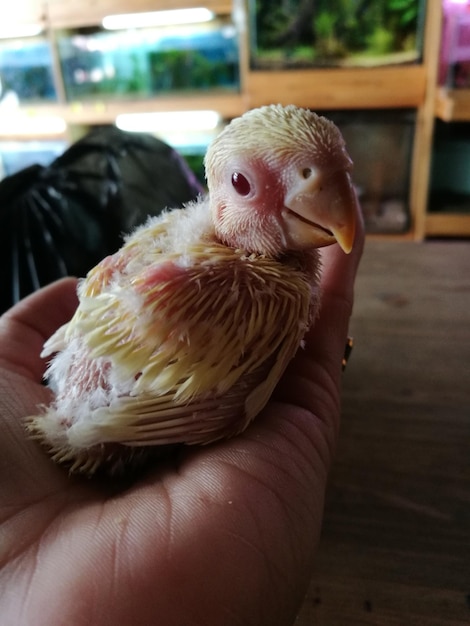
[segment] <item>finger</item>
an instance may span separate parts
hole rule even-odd
[[[358,204],[357,203],[356,224],[356,234],[352,250],[350,254],[346,254],[340,249],[338,244],[321,249],[322,273],[322,290],[326,298],[334,296],[348,301],[352,307],[355,278],[363,251],[365,240],[364,221]]]
[[[285,400],[302,398],[303,406],[326,419],[337,420],[339,413],[340,390],[342,365],[348,331],[349,321],[352,310],[355,279],[364,246],[364,231],[362,219],[358,214],[358,223],[355,241],[352,251],[348,256],[337,246],[331,246],[322,250],[321,304],[319,313],[305,339],[305,346],[303,350],[299,350],[284,379],[285,384],[281,386],[281,397]]]
[[[77,281],[73,278],[65,278],[39,290],[24,299],[7,311],[0,319],[0,362],[12,370],[39,381],[42,377],[45,366],[44,361],[39,356],[44,343],[59,327],[70,319],[77,305],[76,286]]]
[[[339,351],[342,356],[354,299],[354,286],[357,273],[364,247],[365,237],[363,220],[358,207],[356,236],[352,251],[348,256],[336,245],[322,249],[321,256],[322,263],[321,300],[320,314],[313,327],[308,339],[324,352],[336,352],[335,358]]]

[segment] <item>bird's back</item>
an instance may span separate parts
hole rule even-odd
[[[54,360],[49,374],[56,379],[56,399],[51,415],[61,415],[68,425],[66,449],[87,449],[109,443],[130,446],[205,443],[241,432],[265,405],[284,370],[298,348],[312,318],[316,300],[312,298],[312,282],[317,278],[308,270],[316,264],[303,257],[276,259],[232,249],[214,241],[185,245],[183,255],[175,251],[156,254],[154,261],[136,271],[137,264],[124,282],[122,268],[114,278],[106,263],[83,283],[80,308],[68,330],[67,346]],[[132,237],[118,255],[120,264],[134,244]],[[71,388],[79,389],[76,403],[71,394]],[[165,227],[160,222],[147,227],[158,230]],[[88,372],[84,383],[82,372]]]

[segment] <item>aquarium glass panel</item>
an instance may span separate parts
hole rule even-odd
[[[56,99],[56,92],[53,79],[52,60],[52,54],[49,42],[43,38],[27,38],[23,39],[0,40],[0,107],[15,106],[19,103],[24,102],[49,101]]]
[[[396,110],[379,110],[377,111],[332,111],[325,114],[339,126],[345,139],[348,152],[354,162],[353,177],[363,212],[367,231],[379,233],[402,233],[409,229],[409,181],[415,121],[415,113],[411,111]]]
[[[32,140],[30,141],[0,141],[0,179],[13,174],[27,167],[37,164],[45,166],[48,165],[66,149],[67,143],[63,140]]]
[[[250,0],[251,65],[255,69],[274,69],[325,66],[372,66],[416,62],[421,59],[422,35],[425,10],[425,0]]]
[[[429,211],[460,213],[470,213],[470,122],[462,122],[448,123],[437,120],[435,128],[431,172],[429,202]]]
[[[102,97],[148,97],[163,94],[197,91],[237,91],[239,85],[238,34],[230,19],[216,19],[205,24],[164,27],[124,31],[84,30],[58,35],[58,47],[68,101]]]

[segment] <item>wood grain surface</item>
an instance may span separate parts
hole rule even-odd
[[[310,588],[295,626],[447,626],[470,624],[470,243],[437,241],[420,243],[381,241],[367,243],[357,285],[356,305],[350,328],[356,344],[344,376],[343,413],[340,442],[328,492],[323,533]]]

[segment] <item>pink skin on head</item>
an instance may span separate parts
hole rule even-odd
[[[215,229],[222,242],[232,247],[245,249],[250,252],[269,253],[277,253],[283,250],[285,242],[282,226],[281,214],[284,207],[283,200],[285,193],[284,182],[275,169],[271,170],[268,163],[260,159],[244,159],[239,157],[224,168],[224,176],[210,197]]]

